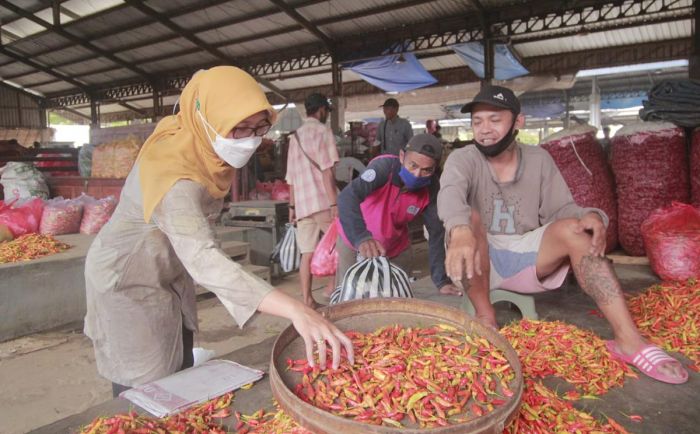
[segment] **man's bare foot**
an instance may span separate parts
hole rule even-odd
[[[463,292],[454,285],[452,284],[447,284],[443,286],[439,289],[439,293],[443,295],[451,295],[462,296]]]
[[[675,380],[681,380],[687,377],[687,372],[681,363],[676,360],[664,360],[659,362],[656,368],[658,372]],[[615,349],[623,355],[629,358],[633,357],[642,350],[649,344],[639,337],[638,339],[624,341],[620,339],[615,339]]]

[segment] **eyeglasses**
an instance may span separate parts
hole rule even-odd
[[[237,127],[233,129],[233,138],[237,138],[236,139],[249,137],[254,135],[257,136],[263,136],[269,132],[272,126],[267,120],[263,124],[256,127]]]

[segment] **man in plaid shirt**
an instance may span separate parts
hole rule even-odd
[[[297,243],[301,253],[300,278],[304,302],[311,307],[318,307],[311,293],[312,279],[310,265],[313,253],[322,233],[326,232],[330,224],[337,215],[337,192],[334,173],[334,166],[339,160],[335,139],[330,129],[325,124],[331,109],[328,99],[323,94],[313,93],[306,98],[305,103],[307,118],[290,138],[288,155],[286,181],[290,186],[290,222],[297,222]]]

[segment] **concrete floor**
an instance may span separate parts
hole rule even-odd
[[[77,324],[72,328],[39,334],[0,344],[0,434],[22,433],[84,410],[111,397],[110,384],[96,374],[90,341],[80,333],[81,325]],[[605,413],[635,433],[700,433],[700,375],[691,371],[691,378],[687,384],[679,386],[666,385],[640,375],[640,379],[628,379],[624,387],[613,390],[599,400],[584,400],[576,404],[598,416]],[[198,303],[200,315],[200,332],[196,338],[195,346],[212,349],[221,354],[262,342],[278,333],[289,323],[285,320],[258,315],[241,331],[215,298],[206,298]],[[587,313],[595,306],[574,282],[561,289],[535,297],[541,319],[562,320],[593,331],[603,338],[612,338],[610,329],[605,320]],[[459,307],[462,301],[459,297],[439,296],[428,279],[426,244],[417,245],[414,274],[422,277],[414,285],[415,296]],[[646,266],[617,265],[616,269],[626,291],[636,292],[658,281]],[[496,305],[498,321],[502,325],[519,318],[519,314],[503,302]],[[298,275],[290,275],[277,284],[286,293],[298,296]],[[314,296],[321,302],[328,302],[321,292],[325,281],[320,279],[315,285]],[[645,419],[642,423],[631,423],[623,414],[639,414]],[[566,385],[553,380],[545,383],[562,391]],[[249,347],[256,351],[269,351],[266,345]]]

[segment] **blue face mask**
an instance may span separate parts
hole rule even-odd
[[[412,174],[406,167],[402,166],[400,170],[399,175],[404,184],[408,190],[417,190],[428,186],[431,182],[431,176],[422,177],[418,177]]]

